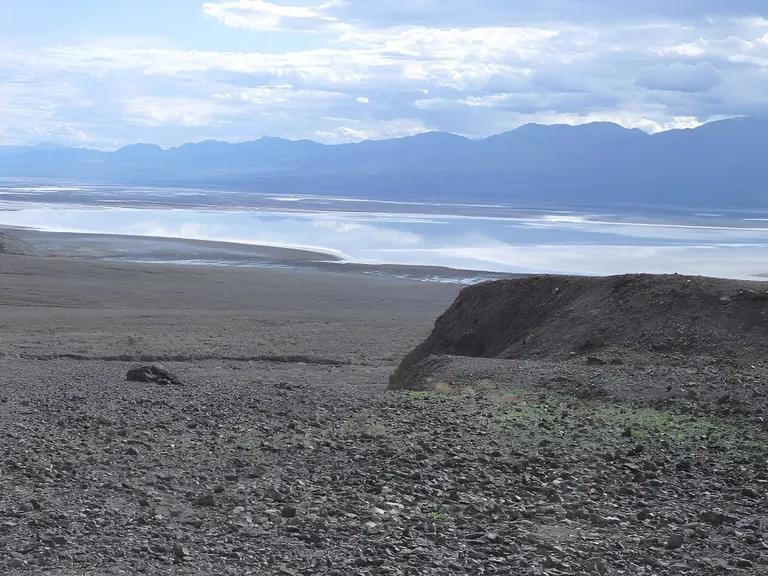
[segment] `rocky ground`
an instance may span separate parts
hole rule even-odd
[[[0,256],[0,573],[94,574],[457,575],[542,574],[768,574],[768,432],[755,414],[727,416],[675,406],[666,409],[516,385],[513,377],[504,386],[477,381],[456,389],[442,383],[433,391],[387,391],[386,380],[406,351],[427,334],[433,320],[457,292],[451,287],[340,275],[273,271],[188,271],[136,265],[116,266]],[[181,386],[127,381],[126,371],[143,363],[162,363],[179,377]]]

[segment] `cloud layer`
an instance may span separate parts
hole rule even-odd
[[[261,0],[229,0],[231,1],[209,2],[202,7],[205,14],[214,18],[226,26],[256,31],[280,30],[288,28],[313,29],[319,26],[336,22],[336,18],[330,14],[329,10],[341,6],[342,2],[329,2],[315,6],[297,6],[283,5]]]
[[[510,2],[498,0],[428,0],[375,3],[353,0],[324,2],[229,0],[200,3],[197,16],[219,34],[241,35],[247,49],[196,47],[194,37],[180,43],[161,38],[117,37],[29,45],[11,42],[0,52],[0,144],[48,140],[109,148],[133,141],[151,141],[166,145],[208,138],[239,140],[271,135],[335,142],[401,136],[428,130],[442,130],[477,136],[504,131],[528,122],[578,122],[606,120],[651,131],[696,125],[718,117],[768,114],[768,9],[763,1],[727,3],[706,0],[607,4],[596,0],[555,0]]]

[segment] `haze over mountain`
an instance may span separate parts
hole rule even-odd
[[[768,174],[764,160],[768,147],[768,119],[742,118],[709,123],[696,129],[668,131],[652,135],[605,122],[578,126],[529,124],[515,130],[478,140],[434,132],[404,138],[337,145],[269,138],[240,143],[208,141],[166,149],[150,144],[135,144],[112,152],[47,145],[0,147],[0,176],[58,178],[130,184],[220,186],[260,192],[368,196],[415,200],[494,201],[580,205],[596,203],[689,206],[767,207]]]

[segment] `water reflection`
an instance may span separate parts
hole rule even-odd
[[[621,216],[614,213],[514,209],[508,206],[447,206],[391,203],[397,207],[388,211],[383,203],[366,203],[367,210],[348,208],[357,199],[323,199],[329,209],[321,210],[307,198],[262,196],[267,205],[254,205],[252,194],[248,199],[251,205],[217,209],[173,205],[173,199],[165,198],[163,207],[119,207],[115,198],[107,194],[98,205],[41,204],[49,190],[34,190],[35,198],[9,199],[0,204],[0,225],[38,228],[51,231],[133,235],[222,241],[320,250],[352,262],[429,265],[504,272],[539,272],[585,274],[607,274],[631,272],[682,273],[747,278],[768,274],[768,226],[761,214],[721,215],[711,213]],[[30,194],[29,189],[16,192]],[[274,208],[289,205],[291,209]]]

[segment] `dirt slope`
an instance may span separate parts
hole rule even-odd
[[[749,282],[674,275],[628,275],[602,278],[553,276],[538,276],[480,284],[463,290],[451,307],[438,319],[430,337],[406,357],[391,379],[392,387],[408,387],[409,375],[415,366],[431,356],[464,356],[486,358],[560,361],[597,355],[610,356],[616,363],[639,358],[668,362],[672,356],[678,362],[702,357],[740,364],[761,363],[768,350],[768,283]]]

